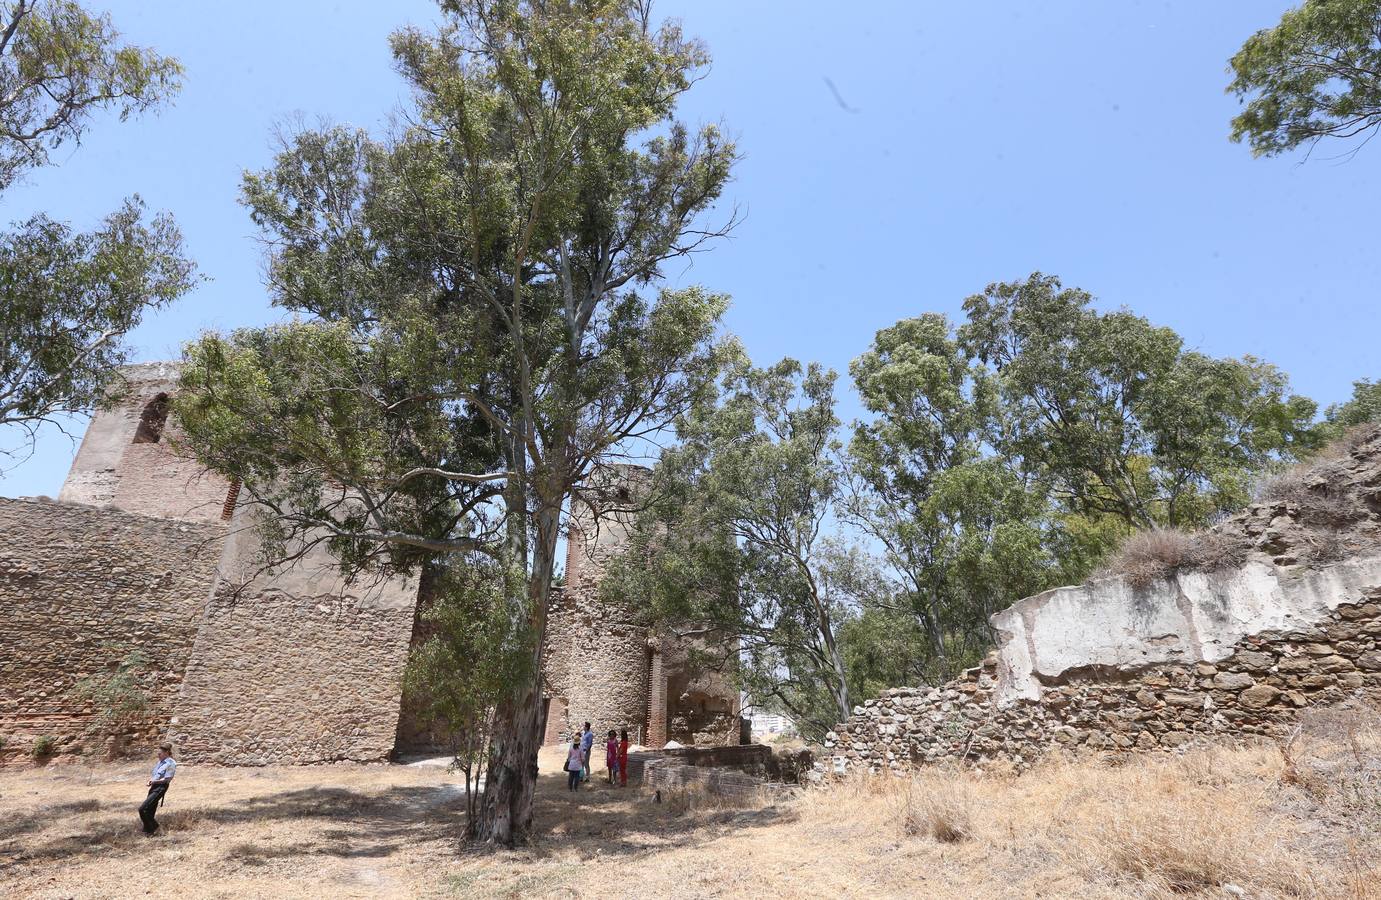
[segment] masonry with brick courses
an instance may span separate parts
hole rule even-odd
[[[57,752],[72,752],[84,744],[95,750],[105,741],[85,732],[92,721],[92,707],[72,696],[74,685],[85,675],[105,676],[130,651],[140,651],[148,665],[142,683],[151,703],[132,725],[128,737],[147,738],[159,732],[173,711],[226,530],[222,525],[153,518],[120,511],[42,501],[0,499],[0,730],[7,756],[19,757],[42,735],[55,738]]]
[[[1286,497],[1257,504],[1218,527],[1217,534],[1243,539],[1251,551],[1246,565],[1214,572],[1183,571],[1141,586],[1119,575],[1025,599],[992,618],[1000,638],[997,651],[980,667],[939,688],[897,688],[862,704],[826,738],[831,769],[894,769],[946,759],[1004,759],[1024,767],[1054,749],[1115,751],[1172,750],[1214,735],[1282,736],[1306,709],[1353,704],[1381,705],[1381,428],[1354,433],[1341,456],[1326,459],[1300,476]]]

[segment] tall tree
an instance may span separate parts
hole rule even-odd
[[[37,428],[88,411],[110,392],[116,367],[129,358],[122,339],[148,311],[166,305],[191,288],[194,267],[183,257],[181,235],[170,217],[158,214],[146,225],[141,201],[135,196],[92,232],[82,233],[39,213],[0,236],[0,424],[19,433],[17,445],[6,437],[0,453],[21,453],[32,447]],[[121,119],[164,103],[179,89],[182,69],[175,60],[123,43],[107,16],[94,16],[71,0],[16,0],[0,3],[0,194],[27,170],[48,163],[50,150],[80,140],[96,111],[116,111]]]
[[[740,364],[725,379],[721,399],[699,403],[675,424],[679,443],[665,452],[656,470],[654,499],[639,526],[630,550],[605,581],[610,594],[649,599],[661,620],[733,636],[739,641],[738,680],[754,701],[782,707],[803,729],[821,734],[850,712],[850,688],[836,629],[855,606],[863,581],[858,558],[824,538],[842,476],[838,462],[832,373],[788,359],[764,370]]]
[[[1381,124],[1381,0],[1306,0],[1297,8],[1286,12],[1276,26],[1255,33],[1230,60],[1234,78],[1227,90],[1247,102],[1245,108],[1232,120],[1232,141],[1246,141],[1256,156],[1273,156],[1327,137],[1350,138],[1374,133]]]
[[[514,679],[498,702],[478,835],[507,844],[530,834],[540,722],[540,661],[562,512],[595,468],[665,425],[711,387],[724,350],[715,336],[728,300],[696,288],[653,291],[665,262],[692,253],[722,230],[697,224],[728,180],[735,150],[712,125],[693,131],[674,120],[675,104],[708,64],[708,55],[673,24],[652,27],[645,4],[620,0],[445,0],[440,31],[403,30],[391,40],[397,66],[415,92],[409,127],[386,141],[343,129],[307,132],[289,141],[271,170],[246,177],[245,201],[270,244],[270,285],[276,303],[306,316],[300,323],[203,340],[189,349],[179,410],[191,444],[210,467],[241,480],[270,523],[270,545],[286,552],[325,540],[348,570],[400,571],[441,555],[484,554],[514,573],[502,609],[526,678]]]
[[[966,352],[943,315],[927,313],[878,332],[871,348],[852,363],[851,371],[869,418],[854,425],[850,489],[843,505],[845,516],[877,542],[899,588],[872,618],[910,617],[925,645],[910,657],[909,678],[934,683],[955,675],[993,642],[986,618],[1016,599],[1057,583],[1065,572],[1051,552],[1046,483],[996,448],[1006,430],[1007,413],[996,376]]]
[[[1289,393],[1288,380],[1275,367],[1252,358],[1218,360],[1183,348],[1180,336],[1125,310],[1101,313],[1092,308],[1092,297],[1081,289],[1063,289],[1058,279],[1037,273],[1022,281],[992,285],[963,303],[968,318],[957,334],[968,355],[990,368],[1005,410],[1004,433],[998,437],[1002,452],[1051,479],[1058,497],[1077,513],[1120,517],[1128,527],[1202,525],[1216,512],[1235,509],[1248,500],[1251,475],[1277,458],[1314,448],[1320,439],[1313,401]]]

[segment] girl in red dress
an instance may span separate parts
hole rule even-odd
[[[618,768],[620,775],[620,783],[622,787],[627,787],[628,769],[628,756],[629,746],[628,731],[625,729],[621,731],[621,736],[618,747]]]

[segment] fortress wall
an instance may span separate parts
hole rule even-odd
[[[328,551],[318,545],[299,560],[275,572],[259,573],[259,543],[243,512],[237,516],[221,565],[222,575],[202,621],[177,707],[172,731],[187,759],[235,765],[306,764],[343,760],[374,761],[390,757],[398,732],[403,672],[413,628],[418,585],[416,578],[344,584]]]
[[[61,753],[98,740],[81,736],[91,721],[92,709],[69,695],[74,685],[85,675],[109,671],[131,650],[140,650],[150,669],[144,684],[152,702],[128,732],[127,739],[152,738],[171,714],[227,531],[224,526],[155,519],[114,510],[49,502],[0,498],[0,733],[8,756],[24,754],[39,736],[53,736]]]

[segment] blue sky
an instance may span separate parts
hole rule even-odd
[[[1354,378],[1380,377],[1376,200],[1381,194],[1381,143],[1340,160],[1344,145],[1323,145],[1309,158],[1256,159],[1226,138],[1237,100],[1224,94],[1227,59],[1251,32],[1274,23],[1290,4],[1273,0],[941,3],[788,3],[662,0],[656,11],[679,18],[710,45],[716,65],[682,105],[685,119],[726,123],[746,155],[727,197],[746,215],[733,237],[670,275],[734,295],[729,324],[760,364],[788,355],[825,362],[843,373],[879,328],[928,310],[957,314],[963,298],[989,283],[1044,271],[1179,331],[1191,346],[1216,355],[1253,354],[1282,366],[1298,390],[1326,404],[1346,398]],[[84,143],[4,196],[3,217],[13,221],[40,209],[88,228],[133,192],[176,215],[207,282],[132,335],[140,359],[172,358],[197,331],[265,323],[280,316],[266,301],[253,225],[236,201],[240,172],[267,164],[273,126],[296,114],[377,129],[407,93],[390,66],[385,38],[397,26],[437,19],[429,0],[376,3],[246,0],[229,6],[173,0],[105,0],[127,38],[181,58],[187,69],[187,86],[172,108],[135,122],[100,121]],[[0,495],[56,494],[76,447],[68,439],[50,432],[32,459],[0,480]],[[857,407],[846,393],[845,418]]]

